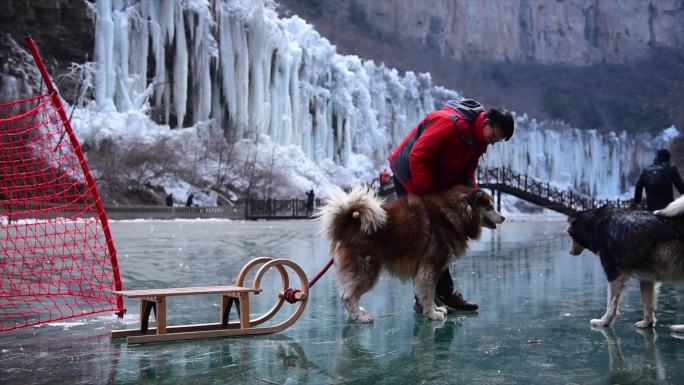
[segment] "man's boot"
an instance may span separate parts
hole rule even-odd
[[[440,306],[446,306],[448,311],[449,310],[473,311],[479,308],[478,304],[465,300],[460,292],[456,291],[448,296],[436,296],[436,303]]]

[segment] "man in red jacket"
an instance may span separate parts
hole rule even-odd
[[[500,108],[492,108],[485,112],[483,106],[475,100],[466,99],[461,101],[449,101],[443,109],[431,112],[415,127],[392,152],[388,159],[394,176],[394,182],[397,195],[414,194],[418,195],[441,192],[456,185],[477,186],[475,174],[480,156],[486,152],[488,145],[510,139],[514,131],[514,121],[510,112]],[[444,305],[451,310],[476,310],[479,305],[465,300],[455,288],[448,267],[438,281],[435,298],[440,306]],[[423,310],[416,304],[416,311]]]

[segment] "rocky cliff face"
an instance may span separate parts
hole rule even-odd
[[[92,57],[91,53],[94,45],[94,14],[89,1],[83,0],[9,0],[0,2],[0,76],[0,101],[14,100],[32,95],[40,86],[40,76],[24,42],[25,36],[32,36],[54,80],[56,80],[58,74],[63,73],[72,62],[81,63]]]
[[[576,127],[636,131],[661,129],[674,123],[684,113],[678,100],[684,92],[684,0],[638,0],[615,1],[593,0],[497,0],[475,1],[436,0],[277,0],[282,14],[297,14],[309,21],[344,54],[355,54],[399,69],[430,72],[436,83],[460,91],[489,105],[501,105],[543,119],[562,119]]]
[[[684,49],[684,0],[638,0],[615,1],[593,0],[490,0],[484,1],[416,0],[280,0],[283,6],[312,15],[323,24],[340,19],[346,19],[380,37],[389,37],[434,49],[448,58],[459,60],[475,60],[530,62],[542,64],[560,64],[589,65],[603,62],[624,63],[644,58],[658,48],[677,50]]]
[[[603,62],[624,63],[649,56],[654,48],[684,49],[684,3],[680,0],[635,1],[571,0],[519,0],[461,1],[431,0],[420,1],[406,0],[387,0],[361,1],[349,0],[350,5],[357,8],[360,15],[365,14],[369,23],[382,34],[398,34],[400,38],[436,48],[446,56],[458,59],[474,58],[497,61],[528,61],[545,64],[566,64],[585,65]]]

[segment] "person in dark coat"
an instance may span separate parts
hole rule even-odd
[[[190,194],[187,199],[185,207],[190,207],[194,204],[193,203],[194,194]]]
[[[174,194],[170,193],[166,196],[166,206],[171,207],[173,206],[173,195]]]
[[[311,216],[313,213],[315,194],[313,189],[310,189],[312,190],[306,192],[307,198],[306,208],[307,212],[306,216]]]
[[[676,166],[670,164],[670,152],[666,149],[659,149],[652,164],[645,168],[641,173],[635,187],[634,198],[630,208],[635,209],[641,204],[643,190],[646,189],[646,202],[647,210],[651,211],[663,209],[674,200],[673,190],[672,185],[676,187],[680,194],[684,193],[684,184]]]
[[[510,139],[514,131],[514,121],[510,112],[501,108],[492,108],[486,111],[480,103],[474,100],[468,99],[460,101],[451,100],[442,109],[431,112],[418,123],[392,152],[388,159],[393,173],[394,183],[397,196],[409,194],[421,195],[442,192],[456,185],[477,187],[476,171],[480,157],[487,151],[488,145]],[[450,310],[478,310],[478,304],[465,300],[460,292],[456,291],[448,267],[440,276],[436,290],[436,303]],[[414,310],[421,311],[420,306],[416,303]]]

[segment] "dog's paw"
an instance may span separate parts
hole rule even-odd
[[[444,306],[436,306],[435,310],[438,312],[445,314],[448,314],[448,309]]]
[[[432,312],[425,312],[424,315],[431,320],[436,321],[441,321],[445,319],[445,314],[440,312],[434,311]]]
[[[593,319],[590,321],[590,325],[600,327],[608,326],[611,324],[608,322],[603,321],[603,319]]]
[[[354,320],[361,323],[370,323],[374,322],[374,318],[369,314],[364,312],[362,313],[358,313],[353,315],[352,318]]]
[[[651,321],[643,320],[635,323],[635,326],[638,328],[644,329],[652,327],[655,325],[655,321]]]

